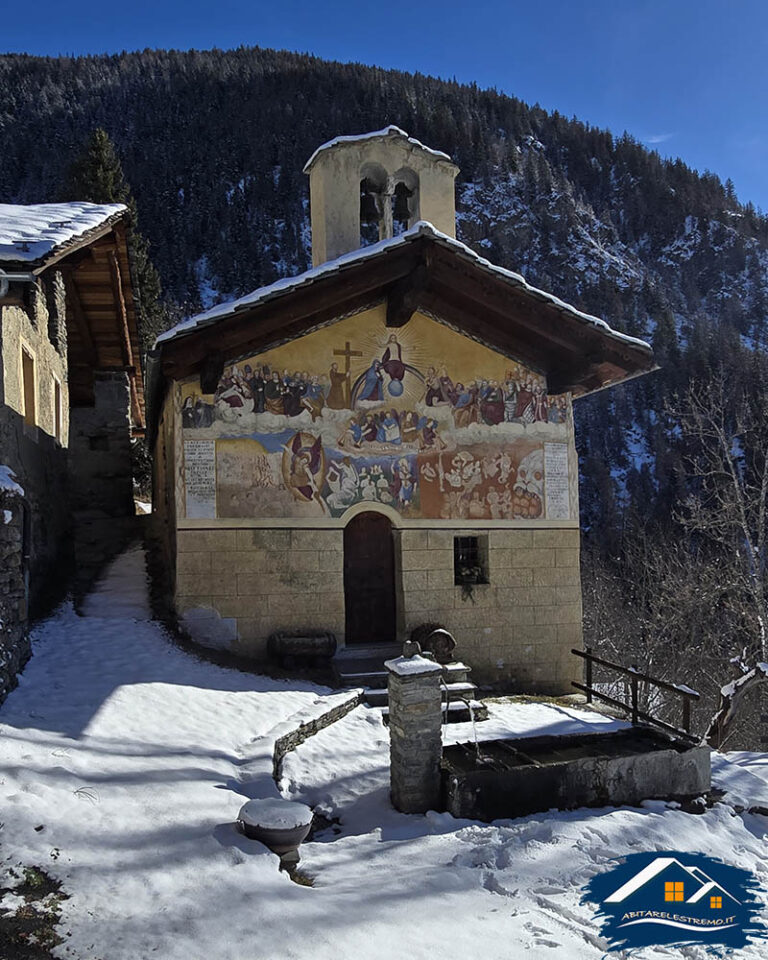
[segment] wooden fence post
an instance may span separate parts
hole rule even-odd
[[[638,708],[638,678],[635,674],[630,677],[631,687],[631,707],[632,723],[635,724],[639,723]]]

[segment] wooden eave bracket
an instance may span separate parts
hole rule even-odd
[[[559,394],[569,392],[578,396],[596,391],[612,383],[621,381],[633,373],[623,365],[618,365],[613,359],[597,354],[593,354],[585,357],[582,362],[569,369],[561,369],[553,371],[548,375],[548,391],[553,394]]]
[[[223,373],[225,359],[221,353],[214,353],[205,357],[201,365],[200,372],[200,379],[201,389],[203,394],[214,394]]]
[[[428,285],[428,268],[426,263],[421,263],[404,278],[396,283],[390,288],[387,299],[386,320],[386,326],[397,328],[404,326],[411,318],[413,314],[418,308],[420,300]]]

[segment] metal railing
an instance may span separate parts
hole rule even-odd
[[[699,693],[684,685],[679,685],[655,678],[632,667],[626,667],[593,654],[589,646],[582,650],[574,648],[570,652],[585,660],[585,683],[572,681],[572,686],[585,693],[589,704],[595,697],[630,714],[632,723],[645,722],[697,743],[700,738],[691,733],[691,702],[700,699]],[[677,695],[682,699],[682,728],[676,727],[639,708],[639,684],[642,682]],[[596,688],[593,683],[593,665],[604,667],[628,678],[630,694],[629,702],[623,701],[609,695]]]

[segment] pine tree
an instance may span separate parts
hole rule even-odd
[[[134,293],[137,302],[139,334],[142,350],[150,349],[156,336],[166,327],[165,311],[161,301],[161,287],[159,275],[149,256],[149,243],[138,229],[138,215],[137,204],[124,175],[121,163],[114,146],[105,130],[97,128],[88,139],[82,151],[70,167],[64,189],[64,199],[86,201],[96,203],[124,203],[128,209],[128,244]]]

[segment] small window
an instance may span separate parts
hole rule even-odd
[[[722,896],[712,896],[710,899],[710,905],[711,909],[722,909]]]
[[[488,584],[487,537],[469,536],[454,537],[454,581],[455,585],[478,584]]]
[[[684,882],[669,882],[665,882],[665,901],[684,901]]]
[[[33,356],[27,350],[22,347],[22,387],[24,406],[24,420],[27,425],[32,426],[36,425],[36,399],[35,376],[35,362]]]
[[[54,379],[54,394],[53,398],[54,408],[54,435],[56,440],[60,443],[62,442],[62,393],[61,386],[58,380]]]

